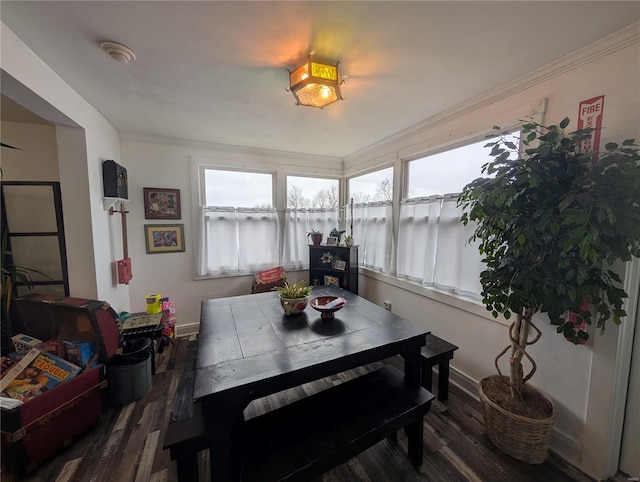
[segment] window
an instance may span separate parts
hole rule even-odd
[[[485,148],[487,139],[407,162],[407,199],[402,202],[398,227],[397,276],[418,282],[424,285],[450,291],[479,300],[481,289],[479,274],[484,268],[477,246],[468,242],[475,228],[471,223],[465,227],[460,221],[462,209],[457,206],[457,195],[466,184],[483,175],[481,171],[482,166],[493,159],[490,155],[490,148]],[[517,133],[507,136],[518,146],[519,140]]]
[[[201,215],[201,237],[198,270],[199,276],[227,274],[244,274],[279,265],[279,230],[278,217],[273,205],[273,174],[242,171],[219,170],[202,167],[203,193],[204,204],[200,205]]]
[[[296,269],[309,268],[308,241],[307,234],[313,230],[323,232],[325,240],[333,228],[338,228],[340,223],[339,210],[339,179],[333,179],[310,177],[287,176],[287,209],[285,213],[285,219],[282,264],[286,269]]]
[[[353,234],[354,242],[360,246],[359,253],[359,265],[389,273],[390,270],[393,240],[392,206],[393,190],[393,169],[391,167],[349,179],[349,197],[354,201],[353,219],[349,219],[349,224],[353,226]]]
[[[339,180],[310,177],[287,176],[287,209],[304,209],[311,208],[315,209],[338,208],[339,198]]]
[[[273,175],[268,173],[205,169],[204,173],[206,206],[222,206],[262,208],[271,208],[273,204]]]
[[[481,169],[484,164],[493,159],[489,156],[490,148],[483,147],[490,141],[483,139],[473,143],[407,162],[407,198],[427,197],[433,195],[443,195],[449,193],[460,193],[465,185],[482,175]],[[519,145],[519,138],[513,133],[505,137],[516,145]]]
[[[393,189],[393,168],[390,167],[385,169],[380,170],[356,177],[350,178],[348,183],[349,191],[349,197],[353,199],[354,203],[364,203],[373,202],[392,201]]]

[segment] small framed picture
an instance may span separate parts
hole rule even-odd
[[[326,244],[326,245],[333,246],[337,246],[338,244],[338,238],[336,237],[327,237]]]
[[[324,275],[324,284],[327,285],[335,286],[339,287],[339,278],[334,276],[332,276]]]
[[[145,219],[181,219],[181,214],[180,189],[154,188],[148,188],[143,188],[144,196]]]
[[[184,237],[184,224],[178,224],[169,225],[163,224],[153,224],[155,225],[144,224],[145,232],[146,250],[147,254],[181,252],[185,252]]]
[[[342,260],[336,260],[334,263],[334,269],[344,271],[346,268],[346,261]]]

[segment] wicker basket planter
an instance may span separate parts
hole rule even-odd
[[[540,464],[547,458],[553,426],[558,413],[555,403],[548,396],[538,389],[534,389],[550,402],[552,407],[552,415],[545,419],[533,419],[511,413],[505,410],[490,400],[483,391],[483,381],[499,377],[495,375],[481,380],[478,387],[479,396],[482,403],[485,429],[492,443],[498,448],[512,457],[530,464]]]

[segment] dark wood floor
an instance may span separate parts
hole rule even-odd
[[[424,463],[420,472],[415,470],[406,457],[406,441],[401,431],[396,444],[385,440],[319,478],[315,482],[356,481],[393,482],[406,481],[488,481],[492,482],[587,481],[593,480],[552,453],[544,464],[529,465],[510,458],[494,448],[483,431],[479,402],[455,387],[451,387],[449,400],[443,403],[436,400],[424,421],[425,446]],[[180,411],[186,397],[182,396],[193,383],[192,370],[196,347],[195,339],[182,338],[158,356],[152,389],[142,400],[117,409],[109,408],[97,428],[77,440],[57,457],[49,461],[23,481],[97,481],[150,481],[177,481],[175,464],[162,449],[164,433],[173,409]],[[315,392],[368,371],[372,366],[363,368],[318,381],[253,402],[246,410],[246,417],[255,416],[306,394]],[[202,453],[200,462],[201,480],[208,481],[208,453]],[[15,481],[14,476],[3,472],[2,481]],[[401,367],[401,359],[392,359],[387,361]],[[611,481],[626,481],[627,477],[621,475]]]

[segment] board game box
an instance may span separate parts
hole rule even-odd
[[[0,391],[3,396],[26,402],[34,398],[77,375],[81,371],[79,367],[50,353],[34,348],[8,370],[0,381]]]

